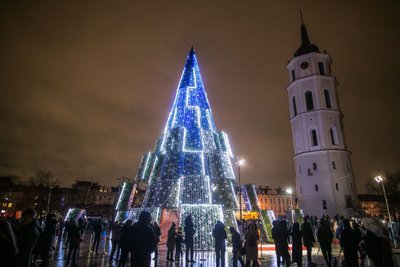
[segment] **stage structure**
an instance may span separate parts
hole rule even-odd
[[[234,189],[235,179],[231,161],[233,157],[227,134],[216,129],[211,109],[206,94],[195,53],[193,47],[189,52],[172,107],[162,136],[157,140],[154,150],[144,155],[140,164],[137,175],[133,183],[128,182],[123,186],[117,208],[119,218],[135,218],[141,210],[149,210],[155,219],[159,221],[172,211],[177,214],[177,218],[183,227],[185,215],[191,214],[196,228],[195,249],[211,249],[213,242],[211,232],[217,220],[223,221],[227,227],[232,226],[237,227],[234,212],[238,207]],[[147,188],[141,208],[131,208],[132,199],[135,193],[135,184],[147,182]]]

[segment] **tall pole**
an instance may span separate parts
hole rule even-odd
[[[241,178],[240,165],[239,161],[237,165],[238,167],[238,174],[239,190],[239,208],[240,216],[241,228],[241,232],[243,235],[244,223],[243,225],[242,212],[242,195]]]
[[[377,176],[376,178],[375,176],[375,181],[382,184],[383,191],[386,204],[386,206],[389,218],[389,223],[392,234],[394,244],[395,248],[397,247],[397,243],[394,236],[392,220],[389,208],[387,197],[384,185],[383,178],[381,176]]]
[[[239,194],[239,211],[240,215],[241,229],[241,234],[243,234],[244,227],[242,213],[242,194],[241,177],[241,173],[240,166],[244,164],[245,160],[238,157],[237,158],[236,164],[238,168],[238,176]]]

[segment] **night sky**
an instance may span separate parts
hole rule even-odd
[[[242,181],[274,186],[294,186],[293,148],[290,129],[288,99],[286,91],[289,81],[286,65],[300,44],[300,23],[299,8],[301,8],[311,41],[322,51],[327,50],[333,59],[332,70],[339,82],[338,93],[343,114],[347,146],[352,152],[353,167],[359,191],[363,191],[365,181],[382,171],[395,171],[400,169],[400,32],[400,1],[311,1],[252,1],[246,5],[241,1],[90,1],[2,1],[0,8],[0,175],[20,175],[25,178],[41,170],[51,171],[61,182],[62,186],[69,186],[77,179],[89,179],[108,185],[116,185],[118,177],[134,177],[143,154],[153,149],[156,139],[161,136],[172,103],[187,54],[191,46],[195,48],[217,128],[228,133],[233,152],[247,160],[247,165],[242,168]]]

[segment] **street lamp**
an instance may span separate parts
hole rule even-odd
[[[377,183],[381,183],[383,191],[386,204],[388,214],[389,218],[389,223],[392,233],[394,244],[396,248],[396,242],[394,237],[392,221],[390,212],[388,202],[386,193],[383,181],[383,178],[381,176],[377,176],[374,178]]]
[[[239,211],[240,215],[241,229],[241,233],[243,233],[243,228],[244,226],[242,218],[242,191],[241,180],[241,176],[240,167],[244,165],[245,164],[245,160],[241,158],[237,157],[236,166],[237,164],[238,170],[238,176],[239,194]]]
[[[293,208],[292,195],[293,191],[290,187],[286,189],[286,193],[290,195],[290,202],[291,210],[292,224],[294,223],[294,219]]]

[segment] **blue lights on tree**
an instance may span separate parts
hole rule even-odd
[[[203,212],[210,212],[207,217],[211,224],[210,226],[203,226],[198,232],[200,243],[195,246],[199,248],[208,248],[210,240],[200,235],[208,235],[216,221],[222,218],[227,226],[236,226],[233,213],[238,207],[234,190],[234,175],[231,160],[233,156],[229,143],[228,137],[223,131],[217,131],[201,76],[199,67],[193,47],[189,53],[177,90],[175,98],[162,135],[156,143],[154,150],[143,156],[135,181],[147,181],[148,185],[141,208],[160,208],[179,209],[182,215],[186,213],[185,209],[190,208],[190,213],[194,213],[194,218],[200,217]],[[120,198],[128,199],[121,194]],[[201,205],[201,208],[196,208],[196,205]]]

